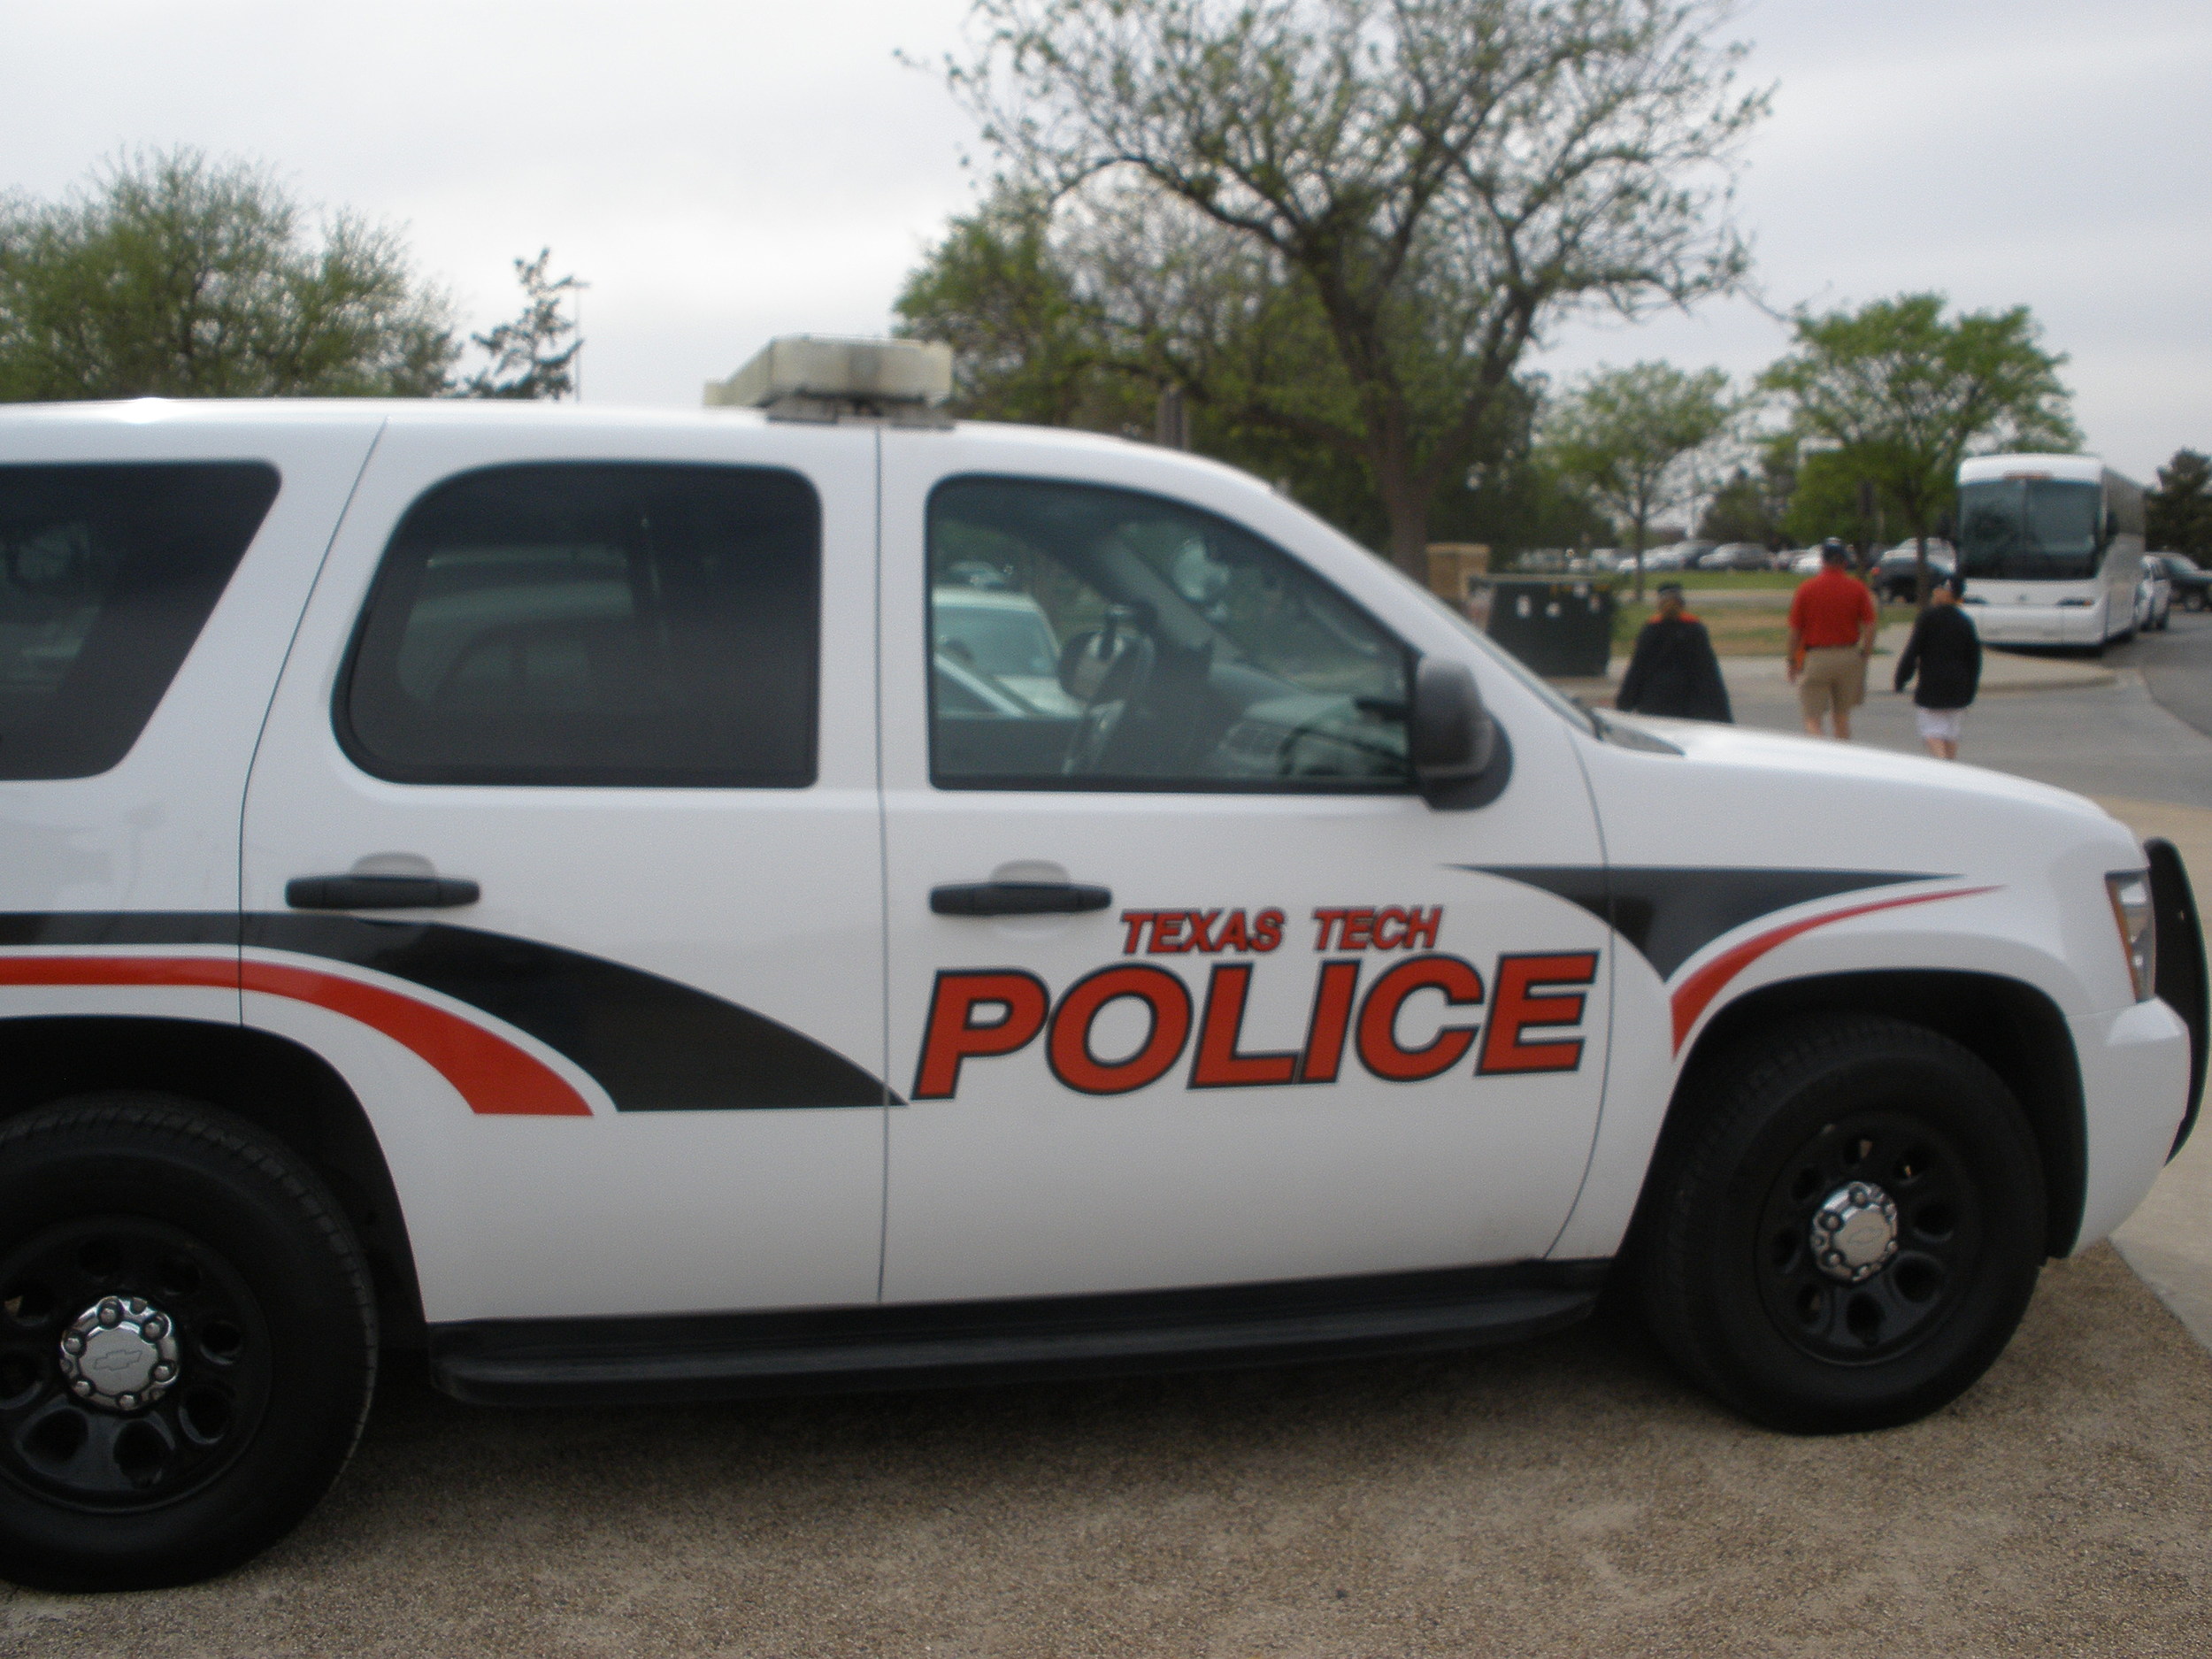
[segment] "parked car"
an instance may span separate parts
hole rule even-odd
[[[938,584],[933,590],[932,611],[936,652],[1003,687],[1033,708],[1072,715],[1078,711],[1058,680],[1060,646],[1044,611],[1029,594],[984,586],[971,580]]]
[[[1770,568],[1770,556],[1763,544],[1740,541],[1720,545],[1700,557],[1697,567],[1701,570],[1763,571]]]
[[[2173,596],[2172,583],[2160,561],[2147,557],[2143,562],[2137,591],[2135,626],[2139,631],[2158,631],[2165,629],[2169,624]]]
[[[1886,602],[1901,601],[1910,603],[1917,598],[1917,543],[1908,541],[1884,552],[1876,563],[1872,583],[1878,598]],[[1927,544],[1927,563],[1931,572],[1948,575],[1957,568],[1955,550],[1949,542],[1932,538]]]
[[[2147,555],[2147,562],[2156,560],[2171,587],[2173,603],[2190,611],[2203,611],[2212,605],[2212,574],[2198,565],[2186,555],[2166,552]]]
[[[1686,1373],[1755,1421],[1793,1432],[1878,1430],[1941,1409],[2003,1352],[2048,1260],[2087,1249],[2132,1212],[2193,1125],[2207,1042],[2200,932],[2180,859],[2077,795],[1906,754],[1577,707],[1362,547],[1247,473],[1170,449],[1084,433],[941,419],[884,388],[950,384],[941,348],[808,340],[755,362],[700,412],[495,402],[152,401],[0,409],[0,1577],[47,1588],[145,1588],[224,1571],[291,1530],[339,1478],[369,1410],[386,1343],[447,1394],[484,1405],[657,1402],[1442,1349],[1561,1329],[1617,1285]]]
[[[1816,573],[1822,567],[1824,560],[1821,549],[1816,547],[1799,551],[1791,555],[1787,568],[1794,573],[1803,575]]]

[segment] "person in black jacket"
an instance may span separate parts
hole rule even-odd
[[[1654,715],[1732,723],[1732,712],[1717,660],[1704,625],[1685,610],[1682,586],[1666,582],[1656,588],[1657,611],[1640,630],[1632,659],[1615,699],[1617,709]]]
[[[1931,591],[1929,605],[1917,618],[1910,640],[1899,659],[1894,676],[1894,688],[1901,693],[1917,672],[1918,683],[1914,694],[1918,732],[1932,757],[1956,759],[1964,712],[1977,694],[1982,652],[1976,629],[1957,603],[1962,583],[1955,574],[1941,578]]]

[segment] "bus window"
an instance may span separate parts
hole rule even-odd
[[[2102,492],[2096,483],[2040,479],[2007,479],[1970,483],[1960,488],[1961,557],[1966,576],[2014,580],[2082,580],[2096,576],[2102,554]]]

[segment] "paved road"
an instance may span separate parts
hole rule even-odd
[[[2138,668],[2153,696],[2170,712],[2208,737],[2212,737],[2212,612],[2193,613],[2175,611],[2166,631],[2139,636],[2138,640],[2108,654],[2113,661]]]
[[[2119,672],[2115,684],[2085,689],[2011,693],[1981,698],[1969,713],[1961,757],[1970,763],[2018,773],[2085,794],[2212,808],[2212,614],[2177,613],[2170,631],[2109,649],[2104,664]],[[1885,659],[1878,659],[1870,700],[1854,719],[1856,739],[1906,752],[1921,753],[1909,700],[1888,691]],[[1780,730],[1802,729],[1793,692],[1770,676],[1731,673],[1732,696],[1739,722]]]

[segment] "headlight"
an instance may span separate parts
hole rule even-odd
[[[2147,872],[2132,872],[2108,874],[2105,881],[2138,1002],[2147,1000],[2154,995],[2156,968],[2155,924],[2150,885]]]

